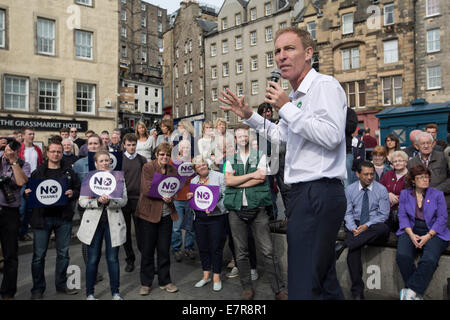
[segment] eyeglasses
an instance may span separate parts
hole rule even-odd
[[[420,180],[430,180],[430,176],[428,175],[423,175],[421,176],[416,176],[415,179]]]
[[[158,153],[158,156],[165,157],[163,156],[170,157],[170,154],[164,153]]]

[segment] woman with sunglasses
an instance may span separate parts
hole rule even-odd
[[[139,200],[136,211],[141,244],[141,265],[140,276],[141,286],[139,294],[144,296],[150,293],[155,273],[154,260],[155,249],[157,253],[158,271],[158,280],[160,289],[165,290],[170,293],[177,292],[178,288],[172,283],[170,275],[170,247],[173,221],[177,220],[178,216],[173,201],[173,197],[155,198],[150,198],[148,195],[155,173],[171,176],[176,176],[177,172],[174,166],[169,163],[172,149],[172,146],[168,142],[163,142],[157,146],[155,153],[157,160],[152,160],[143,166],[141,178],[141,191]]]
[[[450,231],[447,227],[448,216],[446,203],[443,192],[430,187],[430,179],[431,173],[429,169],[422,165],[418,165],[410,168],[407,180],[407,188],[400,193],[398,216],[400,226],[397,233],[398,239],[397,255],[396,260],[406,287],[400,291],[400,300],[421,300],[430,282],[437,267],[441,255],[448,246],[450,238]],[[417,249],[423,249],[423,254],[419,261],[417,268],[414,262]]]
[[[98,266],[101,256],[103,239],[105,239],[106,258],[110,280],[110,288],[114,300],[123,300],[119,293],[120,275],[120,269],[118,257],[119,247],[126,242],[126,226],[124,217],[121,210],[127,203],[127,193],[125,184],[123,184],[123,190],[121,199],[113,199],[105,194],[97,198],[86,196],[80,196],[79,201],[80,206],[85,209],[77,235],[81,242],[87,245],[86,282],[86,292],[87,300],[97,300],[94,295],[94,288],[97,276]],[[94,159],[97,170],[106,171],[110,171],[110,156],[108,151],[102,150],[95,154]]]

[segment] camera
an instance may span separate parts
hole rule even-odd
[[[0,189],[4,194],[5,200],[7,204],[12,203],[16,201],[16,198],[12,189],[11,188],[11,177],[4,176],[0,176]]]
[[[1,146],[0,149],[0,151],[4,151],[4,150],[7,144],[13,151],[17,151],[20,149],[21,145],[18,141],[11,137],[0,137],[0,140],[6,140],[6,144]]]

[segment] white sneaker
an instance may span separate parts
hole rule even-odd
[[[112,300],[125,300],[119,295],[121,294],[116,293],[115,295],[114,293]]]
[[[87,296],[86,300],[97,300],[99,299],[95,298],[96,297],[92,294],[88,296]]]
[[[400,300],[416,300],[417,296],[417,294],[412,290],[408,288],[405,288],[400,291]]]
[[[258,269],[251,269],[251,279],[252,281],[256,281],[259,277],[257,270]]]
[[[231,271],[232,272],[229,272],[226,276],[229,278],[234,278],[238,276],[239,275],[239,271],[237,267],[233,267]]]

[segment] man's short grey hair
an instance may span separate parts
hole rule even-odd
[[[63,139],[61,143],[64,143],[65,141],[69,141],[73,147],[73,142],[70,138],[66,138],[64,139]]]
[[[434,139],[432,135],[430,133],[426,132],[422,132],[418,133],[415,137],[416,143],[417,144],[419,143],[419,139],[422,137],[426,137],[427,138],[432,142],[434,141]]]

